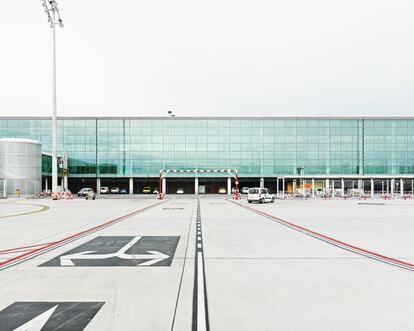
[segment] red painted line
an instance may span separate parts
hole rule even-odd
[[[49,244],[51,243],[41,243],[43,244],[39,244],[27,246],[16,247],[14,248],[0,250],[0,253],[10,252],[17,251],[25,249],[27,249],[42,246],[44,246]]]
[[[5,252],[0,252],[0,255],[15,254],[23,252],[32,251],[34,250],[29,248],[28,249],[24,249],[11,251]]]
[[[328,236],[298,225],[280,218],[256,209],[246,206],[240,204],[233,201],[233,203],[263,216],[274,221],[292,228],[309,235],[313,235],[320,238],[350,249],[354,251],[358,252],[364,255],[369,255],[376,258],[392,263],[397,264],[410,269],[414,269],[414,264],[394,258],[386,256],[382,254],[371,251],[345,242]]]
[[[0,263],[0,267],[4,267],[6,265],[27,257],[33,254],[39,253],[43,250],[46,250],[70,240],[97,231],[101,229],[109,226],[131,217],[148,209],[163,203],[164,202],[159,202],[130,213],[110,220],[101,224],[85,230],[64,238],[54,242],[52,242],[43,246],[29,251],[25,253],[4,261]]]

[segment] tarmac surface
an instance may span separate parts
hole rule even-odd
[[[371,201],[349,200],[287,200],[266,204],[249,204],[244,199],[235,202],[224,196],[184,196],[168,196],[162,203],[150,197],[87,200],[9,199],[0,202],[0,331],[19,330],[293,330],[414,330],[414,325],[414,200]]]

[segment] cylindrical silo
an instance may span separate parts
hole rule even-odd
[[[6,180],[7,187],[6,191],[7,195],[16,195],[16,189],[19,189],[22,195],[32,195],[41,192],[41,175],[42,153],[42,147],[40,142],[31,139],[11,138],[2,138],[0,141],[0,178],[5,178]]]

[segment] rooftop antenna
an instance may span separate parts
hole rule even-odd
[[[53,100],[52,132],[52,192],[57,192],[58,181],[58,177],[57,170],[58,172],[57,157],[57,107],[56,84],[56,26],[63,28],[63,22],[60,16],[57,1],[53,0],[41,0],[43,6],[46,13],[49,24],[52,29],[53,45]]]

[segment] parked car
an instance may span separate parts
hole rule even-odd
[[[122,194],[128,194],[128,190],[125,188],[121,188],[123,189],[120,189],[119,193]]]
[[[218,191],[219,194],[226,194],[227,191],[226,190],[224,187],[220,187]]]
[[[248,192],[248,196],[247,197],[248,203],[256,202],[261,203],[270,202],[274,203],[275,199],[274,195],[268,189],[264,188],[250,188]]]
[[[250,187],[242,187],[241,192],[243,194],[248,194],[249,188]]]
[[[153,193],[154,194],[158,194],[159,193],[159,189],[158,188],[154,188]]]
[[[83,188],[77,193],[78,197],[85,197],[88,193],[89,192],[94,192],[92,188]]]
[[[101,187],[100,190],[100,194],[108,194],[109,192],[109,188],[107,187]]]
[[[111,187],[110,192],[112,194],[118,194],[120,191],[118,187]]]
[[[178,194],[184,194],[184,192],[183,188],[178,188],[176,192]]]
[[[151,193],[151,187],[147,186],[145,188],[144,186],[142,193],[147,194]]]

